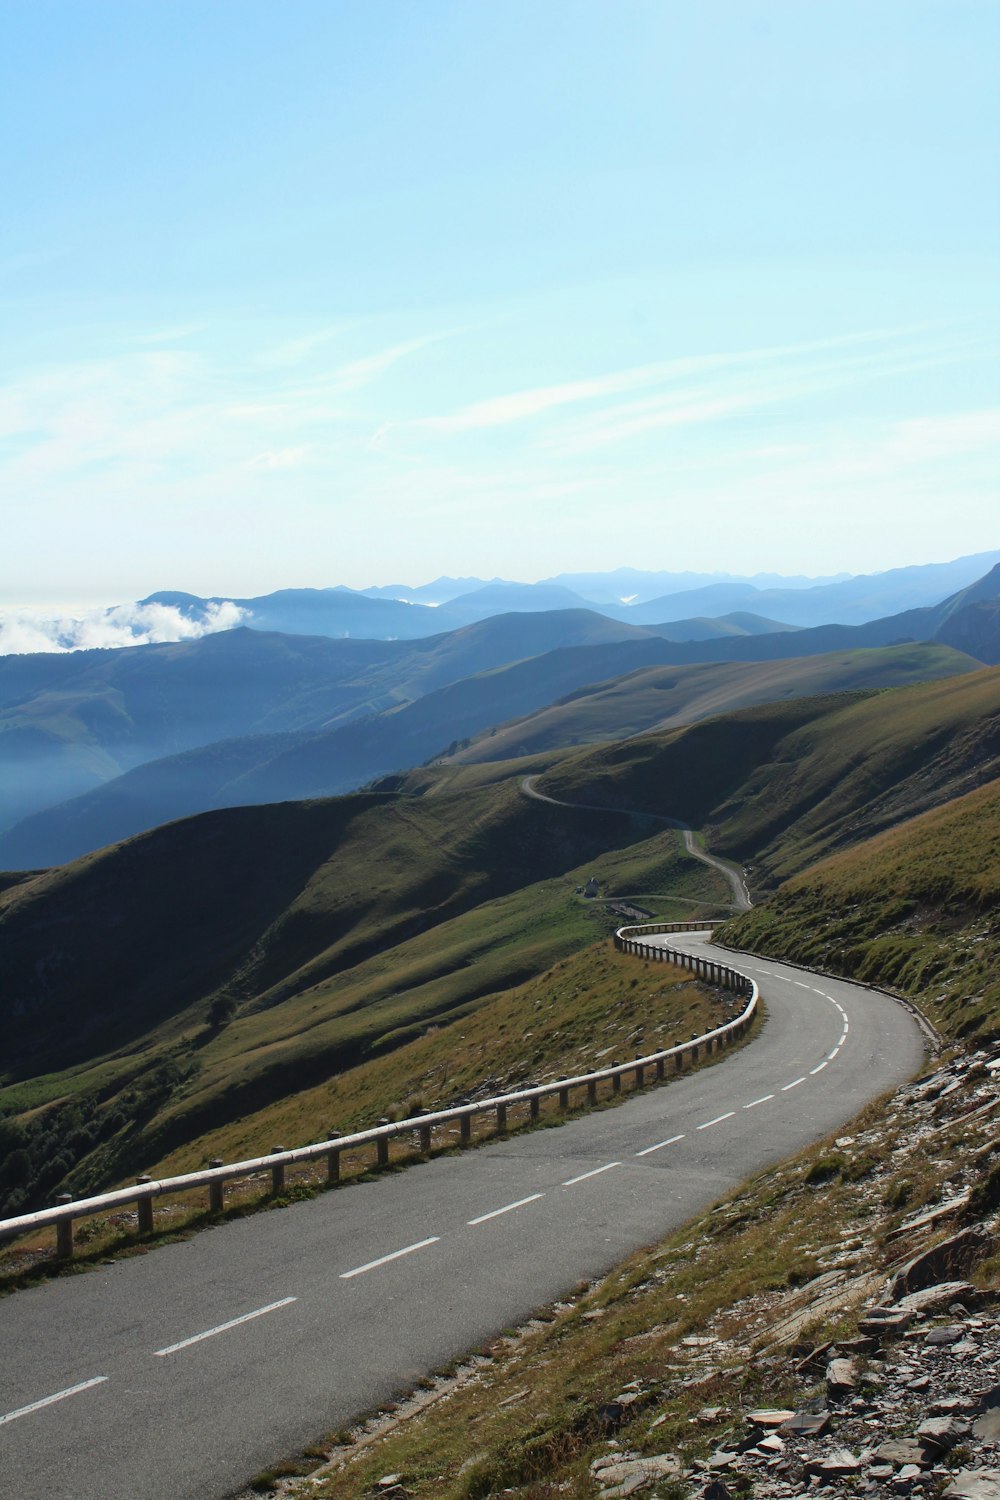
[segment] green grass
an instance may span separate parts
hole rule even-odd
[[[888,987],[916,1000],[942,1032],[954,1038],[978,1034],[1000,1035],[1000,974],[998,968],[1000,920],[1000,781],[995,781],[819,863],[786,883],[760,907],[727,923],[720,931],[722,941]]]
[[[448,758],[448,764],[494,761],[547,752],[560,748],[619,740],[638,733],[671,728],[760,703],[851,690],[868,690],[961,675],[975,670],[978,664],[963,654],[941,645],[912,644],[772,662],[725,663],[643,668],[607,682],[583,688],[538,711],[474,737],[469,747]]]
[[[710,847],[754,864],[750,885],[758,890],[808,867],[819,859],[962,794],[1000,772],[1000,668],[991,668],[946,680],[864,694],[848,693],[763,705],[663,734],[651,734],[561,760],[540,778],[539,790],[566,800],[638,808],[681,819],[707,832]]]
[[[680,853],[673,834],[655,836],[630,817],[573,812],[527,801],[509,772],[507,779],[424,797],[376,795],[230,811],[182,821],[40,877],[0,896],[0,929],[15,1012],[0,1022],[6,1068],[0,1091],[0,1125],[10,1159],[0,1178],[6,1213],[42,1204],[64,1187],[77,1194],[101,1189],[248,1116],[327,1083],[373,1058],[407,1046],[613,930],[614,918],[601,904],[579,901],[574,892],[595,868],[610,893],[642,894],[647,907],[667,916],[697,915],[727,899],[721,880]],[[18,995],[31,998],[17,1017]]]

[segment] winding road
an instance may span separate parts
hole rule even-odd
[[[521,1135],[276,1211],[218,1226],[182,1242],[17,1294],[0,1302],[0,1495],[29,1500],[220,1500],[260,1471],[414,1384],[423,1375],[689,1219],[753,1173],[843,1126],[866,1102],[909,1078],[923,1060],[922,1036],[910,1015],[885,996],[787,966],[713,948],[704,934],[674,935],[663,942],[733,964],[758,979],[769,1015],[757,1040],[716,1064],[554,1129]]]
[[[552,797],[536,789],[537,774],[522,778],[521,787],[524,794],[531,799],[577,810],[621,813],[625,815],[645,818],[681,832],[685,849],[691,856],[722,874],[733,892],[733,905],[737,911],[749,910],[752,904],[742,870],[737,865],[709,853],[700,847],[693,829],[681,821],[642,810],[591,804],[572,803]]]

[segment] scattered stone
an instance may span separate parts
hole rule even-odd
[[[876,1307],[869,1309],[859,1323],[859,1328],[863,1333],[879,1339],[884,1339],[901,1336],[910,1326],[913,1317],[909,1312],[888,1308]]]
[[[677,1478],[683,1472],[681,1463],[674,1455],[665,1455],[615,1457],[611,1461],[601,1460],[596,1461],[599,1466],[591,1465],[591,1471],[600,1488],[601,1500],[612,1500],[638,1493],[664,1478]]]
[[[785,1435],[799,1437],[820,1437],[829,1430],[830,1414],[826,1409],[814,1411],[802,1409],[793,1414],[778,1430]]]
[[[807,1472],[820,1475],[823,1479],[831,1479],[856,1473],[861,1466],[858,1458],[846,1448],[837,1447],[817,1458],[809,1460],[806,1464]]]
[[[937,1452],[943,1452],[953,1447],[965,1430],[950,1415],[926,1418],[917,1428],[916,1436],[923,1446]]]
[[[972,1426],[972,1433],[980,1442],[995,1443],[1000,1443],[1000,1406],[993,1406],[975,1420]]]
[[[401,1485],[403,1481],[403,1475],[400,1473],[392,1473],[384,1476],[377,1480],[376,1487],[379,1491],[392,1489]]]
[[[842,1398],[855,1390],[858,1378],[858,1369],[854,1360],[846,1358],[833,1358],[828,1365],[826,1372],[826,1382],[828,1394],[835,1399]]]
[[[716,1479],[711,1481],[705,1489],[703,1493],[702,1500],[732,1500],[731,1492],[722,1481]]]
[[[951,1500],[1000,1500],[1000,1469],[984,1468],[975,1470],[963,1468],[956,1473],[950,1485],[942,1493]]]
[[[965,1331],[963,1327],[953,1324],[951,1325],[942,1325],[932,1329],[924,1336],[924,1344],[933,1347],[944,1347],[957,1344],[963,1339]]]
[[[884,1463],[899,1467],[914,1463],[921,1464],[925,1461],[925,1452],[923,1446],[915,1439],[889,1439],[876,1449],[876,1457]]]
[[[759,1409],[746,1414],[746,1420],[755,1426],[770,1429],[777,1429],[782,1427],[795,1416],[795,1412],[791,1410],[771,1409]]]
[[[720,1406],[713,1407],[703,1407],[696,1415],[696,1420],[700,1423],[707,1425],[714,1424],[724,1417],[728,1415],[728,1408]]]

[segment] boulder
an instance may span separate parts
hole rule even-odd
[[[949,1281],[936,1283],[906,1295],[900,1299],[896,1305],[896,1310],[912,1315],[927,1314],[944,1309],[950,1309],[952,1305],[957,1302],[964,1304],[978,1299],[976,1288],[968,1282],[956,1281]]]
[[[895,1276],[891,1286],[890,1296],[893,1303],[912,1293],[934,1285],[947,1278],[966,1272],[988,1254],[992,1245],[992,1236],[981,1226],[975,1225],[964,1229],[913,1258]]]
[[[677,1478],[683,1471],[683,1466],[674,1455],[657,1455],[603,1459],[591,1466],[591,1472],[604,1500],[612,1500],[638,1493],[664,1478]]]
[[[942,1493],[950,1500],[1000,1500],[1000,1469],[990,1468],[962,1469],[956,1473],[952,1482]]]

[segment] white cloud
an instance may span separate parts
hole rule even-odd
[[[87,613],[82,616],[44,619],[27,610],[9,611],[0,616],[0,655],[35,653],[62,653],[85,649],[116,648],[198,639],[206,635],[234,628],[249,618],[249,612],[231,601],[208,604],[200,617],[190,617],[175,606],[158,603],[132,603]]]

